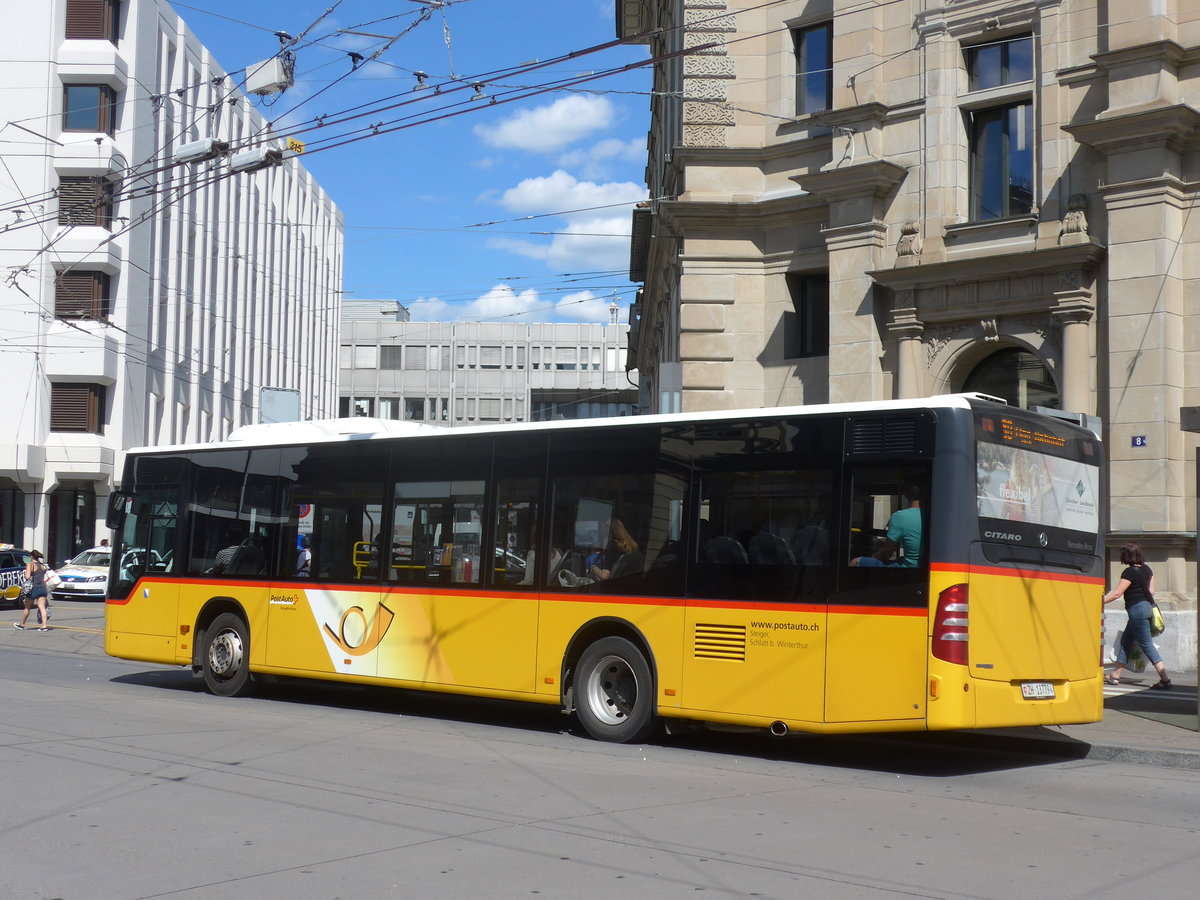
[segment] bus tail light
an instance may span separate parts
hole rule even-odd
[[[932,653],[935,658],[948,662],[963,665],[968,665],[968,586],[964,584],[956,584],[940,592],[934,623],[932,639]]]

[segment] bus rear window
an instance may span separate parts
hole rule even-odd
[[[1093,439],[1074,432],[1008,417],[981,417],[977,434],[976,470],[977,486],[977,508],[983,539],[1058,550],[1094,552],[1094,537],[1099,527],[1099,455]],[[1090,535],[1085,542],[1078,539],[1079,534]]]

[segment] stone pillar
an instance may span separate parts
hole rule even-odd
[[[872,314],[874,281],[868,273],[879,269],[886,250],[887,228],[884,219],[883,202],[903,180],[907,171],[901,166],[883,159],[868,160],[793,178],[802,188],[828,203],[830,226],[823,231],[829,253],[830,309],[829,402],[842,402],[891,399],[892,390],[881,364],[883,346],[875,318]]]
[[[1062,365],[1060,376],[1062,407],[1065,411],[1093,414],[1091,382],[1091,353],[1089,326],[1093,318],[1094,308],[1088,297],[1079,295],[1079,291],[1065,291],[1057,307],[1052,310],[1052,315],[1062,328]]]
[[[922,374],[923,365],[921,360],[922,340],[925,331],[924,324],[918,319],[915,304],[915,290],[905,289],[895,291],[891,320],[887,329],[897,342],[898,347],[895,395],[897,399],[912,399],[927,395]]]

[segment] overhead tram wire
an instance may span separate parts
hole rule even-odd
[[[446,108],[453,110],[440,115],[427,116],[417,121],[382,130],[378,125],[370,127],[372,132],[355,137],[345,135],[333,137],[329,139],[338,142],[306,152],[313,153],[348,145],[373,136],[390,133],[456,116],[480,107],[472,103],[465,109],[454,110],[452,106],[459,106],[463,104],[455,104]],[[718,45],[714,43],[681,50],[603,71],[561,81],[557,86],[585,83],[651,65],[661,61],[693,54]],[[496,74],[503,72],[513,74],[542,68],[585,55],[636,41],[640,38],[654,34],[661,33],[662,29],[653,29],[647,32],[614,41],[610,41],[564,55],[557,58],[528,65],[511,67],[495,70]],[[503,98],[493,97],[487,106],[492,106],[519,101],[549,92],[553,88],[546,87],[518,93],[514,96]],[[401,103],[338,120],[344,122],[352,118],[360,118],[366,115],[405,105],[414,101],[410,99]],[[141,173],[143,178],[160,171],[184,164],[176,163],[162,166],[157,169]],[[230,172],[222,172],[214,175],[207,184],[241,173]],[[472,87],[473,83],[448,88],[444,93],[450,93]],[[252,147],[262,142],[261,139],[253,139],[242,146]],[[772,0],[753,9],[774,5],[785,0]],[[135,224],[139,224],[147,218],[143,214]],[[114,193],[114,200],[126,198]],[[115,235],[101,242],[100,246],[110,241]],[[320,128],[330,124],[322,121]],[[406,120],[400,119],[393,121],[402,122]],[[474,77],[486,78],[486,75]],[[355,131],[348,134],[354,135]],[[752,10],[741,10],[747,12]]]

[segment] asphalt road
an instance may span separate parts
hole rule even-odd
[[[208,696],[189,672],[109,659],[102,653],[100,605],[60,603],[51,630],[0,633],[0,756],[4,773],[0,898],[193,898],[558,897],[981,898],[1191,896],[1200,878],[1200,771],[1026,755],[932,739],[682,735],[636,747],[591,742],[551,708],[303,682],[269,685],[255,698],[232,700]]]

